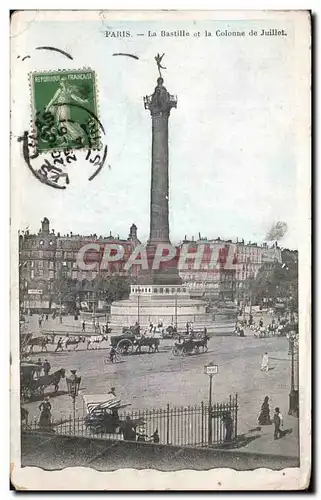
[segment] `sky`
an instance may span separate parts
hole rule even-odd
[[[21,229],[29,226],[31,231],[38,231],[42,217],[48,217],[55,232],[106,235],[111,234],[127,237],[131,223],[137,224],[139,238],[144,242],[148,239],[151,165],[151,120],[149,112],[143,107],[143,96],[153,93],[158,74],[154,58],[157,53],[165,53],[163,61],[165,86],[170,93],[177,95],[178,103],[169,118],[170,234],[173,244],[186,237],[231,238],[243,238],[247,241],[262,242],[271,225],[278,221],[285,221],[289,229],[281,245],[297,249],[299,236],[297,229],[298,208],[297,161],[297,66],[293,24],[290,20],[212,21],[195,20],[133,21],[106,20],[103,16],[91,21],[44,21],[36,16],[31,22],[16,21],[12,46],[12,163],[14,211]],[[77,153],[78,161],[69,167],[70,183],[66,190],[60,191],[40,183],[26,167],[17,137],[30,128],[32,112],[28,72],[88,67],[96,72],[100,119],[106,130],[103,140],[108,146],[107,162],[97,177],[89,183],[88,178],[93,170],[85,160],[85,153]],[[259,34],[263,28],[286,29],[287,37],[250,37],[204,36],[205,29],[215,34],[216,30],[257,30]],[[72,54],[73,61],[55,52],[36,50],[36,46],[55,46]],[[171,32],[179,29],[191,32],[190,37],[160,37],[160,30]],[[130,38],[106,38],[105,31],[131,30]],[[117,51],[135,54],[139,59],[113,56]],[[147,37],[148,30],[157,32],[157,37]],[[27,53],[31,57],[21,61]],[[193,36],[199,30],[201,37]]]

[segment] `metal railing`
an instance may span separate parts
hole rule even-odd
[[[84,417],[77,417],[75,420],[71,417],[52,422],[49,427],[39,421],[35,420],[28,423],[24,422],[21,430],[39,432],[52,432],[58,435],[63,435],[114,440],[141,441],[177,446],[191,446],[196,447],[217,446],[232,443],[237,439],[237,430],[238,410],[237,395],[230,396],[228,402],[213,404],[211,408],[203,402],[199,405],[180,407],[172,407],[168,404],[165,408],[148,410],[133,410],[129,412],[108,412],[92,413]]]

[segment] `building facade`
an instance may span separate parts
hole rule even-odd
[[[72,280],[76,282],[86,282],[84,288],[79,287],[79,301],[94,301],[92,281],[98,278],[106,278],[117,275],[127,277],[134,283],[142,271],[141,265],[132,265],[128,271],[123,267],[133,250],[140,242],[137,236],[137,228],[134,223],[130,228],[128,238],[122,239],[111,234],[107,236],[69,234],[63,235],[51,229],[49,220],[44,217],[38,234],[30,234],[28,230],[19,235],[20,295],[20,306],[26,309],[48,309],[56,307],[59,300],[59,290],[57,294],[57,282],[61,278]],[[183,244],[188,245],[188,251],[191,256],[202,248],[203,254],[199,269],[195,269],[193,258],[187,260],[185,266],[177,267],[183,285],[188,287],[192,296],[231,300],[237,299],[246,281],[255,277],[263,265],[272,267],[275,262],[282,262],[281,249],[275,244],[271,246],[241,241],[224,241],[219,238],[210,240],[203,238],[189,240],[185,239],[177,248],[177,255],[181,251]],[[121,245],[124,249],[124,257],[114,262],[108,262],[108,266],[101,266],[105,244]],[[96,265],[94,269],[80,269],[77,262],[79,251],[85,244],[98,244],[99,250],[87,252],[87,259]],[[227,257],[232,248],[233,255],[233,269],[226,267]],[[218,256],[213,269],[213,255]]]
[[[282,262],[281,249],[276,243],[269,247],[266,242],[261,245],[251,242],[245,243],[244,240],[234,242],[230,240],[200,238],[197,240],[187,240],[186,236],[180,246],[188,244],[190,253],[197,252],[202,245],[203,256],[199,269],[196,269],[192,260],[187,264],[187,269],[179,269],[180,275],[184,284],[188,284],[192,292],[196,295],[204,294],[214,298],[219,298],[233,301],[237,299],[244,285],[248,280],[256,278],[259,270],[263,265],[272,267],[277,262]],[[227,259],[231,251],[234,254],[229,258],[233,265],[231,269],[227,264]],[[213,256],[215,256],[215,261],[216,265],[213,269]]]
[[[105,237],[94,234],[86,236],[71,233],[66,235],[62,235],[50,229],[50,221],[45,217],[37,234],[30,234],[28,230],[19,235],[20,297],[20,305],[25,309],[50,309],[56,307],[59,300],[59,293],[54,285],[61,278],[80,282],[85,280],[90,284],[79,291],[79,300],[90,300],[91,282],[98,276],[105,278],[116,275],[125,276],[137,276],[139,266],[132,266],[129,273],[124,268],[124,264],[133,249],[139,242],[137,235],[137,227],[132,223],[127,240],[111,235]],[[83,246],[90,243],[98,244],[101,250],[94,252],[89,252],[90,261],[96,263],[95,269],[89,270],[81,270],[77,263],[78,252]],[[105,244],[121,245],[124,249],[124,257],[116,262],[109,262],[107,267],[101,270],[101,263]]]

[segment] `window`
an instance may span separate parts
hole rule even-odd
[[[160,288],[159,291],[161,294],[164,293],[164,289],[162,288]]]
[[[43,262],[41,259],[38,263],[38,267],[39,269],[43,269]]]
[[[42,246],[44,243],[44,241],[42,240],[40,240],[39,244]]]
[[[175,293],[175,289],[173,288],[171,288],[171,292],[172,294]]]
[[[165,293],[169,293],[169,288],[166,288],[165,291]]]
[[[31,261],[31,267],[33,270],[34,266],[34,261]]]
[[[35,278],[34,277],[34,270],[31,270],[31,279]]]
[[[151,293],[152,289],[151,291],[151,287],[150,289],[149,287],[148,292]]]
[[[49,270],[49,279],[53,279],[54,277],[54,271],[53,270]]]
[[[38,272],[39,276],[41,276],[42,278],[43,274],[43,269],[39,269],[39,274]]]
[[[54,269],[54,262],[53,261],[49,261],[49,268],[50,270]]]
[[[156,288],[153,289],[154,293],[158,293],[158,289]]]
[[[50,247],[52,244],[53,246],[53,241],[51,239],[49,242]]]

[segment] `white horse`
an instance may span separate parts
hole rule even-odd
[[[102,335],[90,336],[87,343],[87,349],[89,349],[90,345],[93,349],[94,347],[92,346],[96,345],[95,349],[100,349],[100,346],[103,341],[107,341],[108,339],[108,335],[104,335],[106,334]]]

